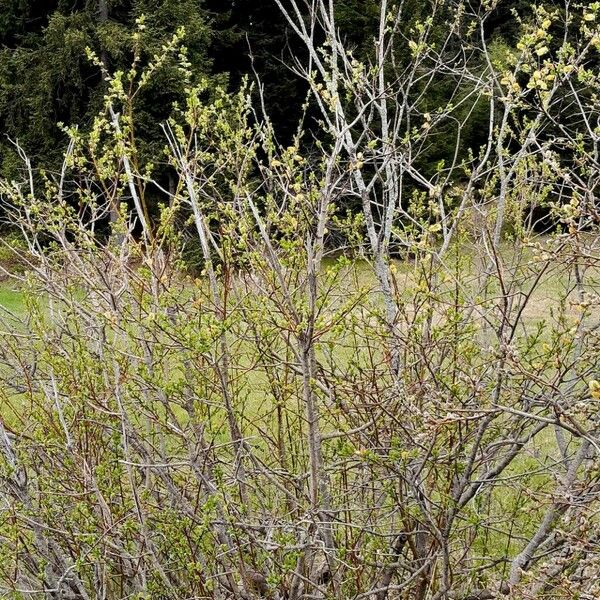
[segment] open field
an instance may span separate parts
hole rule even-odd
[[[21,313],[23,310],[23,293],[15,287],[14,283],[5,281],[0,283],[0,307],[1,307],[15,313]]]

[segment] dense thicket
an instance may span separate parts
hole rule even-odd
[[[522,26],[504,4],[458,0],[379,2],[377,19],[366,1],[294,0],[241,4],[218,5],[166,2],[55,5],[34,23],[26,2],[4,12],[7,57],[29,57],[33,70],[4,81],[38,91],[5,107],[39,108],[13,129],[22,139],[18,179],[0,178],[0,201],[15,238],[0,238],[0,273],[20,295],[12,305],[4,300],[5,282],[0,283],[0,597],[28,600],[576,600],[599,599],[600,409],[600,0],[584,6],[524,7]],[[56,91],[71,81],[62,109],[81,126],[68,128],[63,159],[48,177],[37,166],[52,163],[61,133],[46,110],[57,111]],[[54,70],[47,48],[59,28],[78,68]],[[246,34],[266,86],[264,100],[241,81],[252,65],[243,57]],[[558,224],[549,234],[536,231],[536,209],[543,207]],[[306,96],[309,108],[300,136],[290,136]],[[197,270],[186,269],[190,243],[196,244]],[[278,60],[296,56],[298,78]]]

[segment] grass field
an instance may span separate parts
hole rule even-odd
[[[9,311],[19,313],[23,311],[23,296],[21,291],[16,288],[13,282],[5,281],[0,283],[0,307]],[[1,315],[0,320],[1,322]]]
[[[572,269],[566,269],[559,273],[553,272],[543,278],[535,293],[529,301],[525,311],[525,315],[529,321],[539,321],[549,316],[550,310],[557,306],[557,299],[564,296],[566,291],[573,291],[575,284]],[[18,314],[22,314],[24,310],[23,293],[19,288],[18,283],[6,278],[0,281],[0,313],[3,309]],[[399,288],[410,290],[414,279],[414,264],[404,261],[395,261],[397,268],[396,280]],[[357,280],[350,283],[350,285],[365,285],[374,289],[377,287],[370,266],[366,263],[357,268]],[[588,273],[587,280],[592,289],[600,286],[600,274],[594,268],[592,273]],[[590,293],[597,290],[589,289]]]

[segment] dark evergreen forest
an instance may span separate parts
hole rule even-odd
[[[185,42],[195,76],[226,84],[234,92],[247,76],[253,82],[258,76],[264,88],[267,111],[282,142],[290,138],[296,130],[307,94],[307,84],[294,71],[294,57],[303,57],[303,45],[292,32],[273,0],[14,0],[5,0],[0,7],[0,130],[5,134],[0,141],[0,174],[13,177],[19,163],[9,138],[19,142],[39,167],[52,168],[61,158],[66,138],[60,124],[87,127],[101,107],[104,88],[100,69],[87,59],[86,48],[90,48],[103,58],[110,72],[129,67],[133,59],[131,36],[137,27],[136,20],[142,15],[146,17],[144,34],[140,40],[141,60],[149,60],[181,26],[185,27]],[[158,146],[163,144],[159,125],[169,114],[182,90],[175,65],[168,65],[136,101],[137,134],[146,147],[146,156],[154,155]],[[366,58],[377,28],[378,3],[372,0],[335,0],[337,22],[344,38],[359,58]],[[510,0],[500,3],[488,21],[486,35],[514,44],[519,28],[518,16],[527,20],[532,4],[526,0]],[[428,2],[407,0],[404,14],[411,14],[415,21],[428,14]],[[477,147],[477,114],[473,114],[471,130],[464,142],[465,146]],[[450,152],[441,138],[437,147],[430,148],[430,156],[439,160]],[[438,91],[441,104],[445,91],[441,85]],[[405,26],[407,33],[412,25],[408,21]],[[439,99],[431,97],[434,106]]]

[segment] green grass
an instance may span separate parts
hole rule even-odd
[[[0,282],[0,323],[2,320],[1,313],[5,310],[15,313],[22,313],[24,310],[23,294],[20,290],[16,289],[14,282]]]

